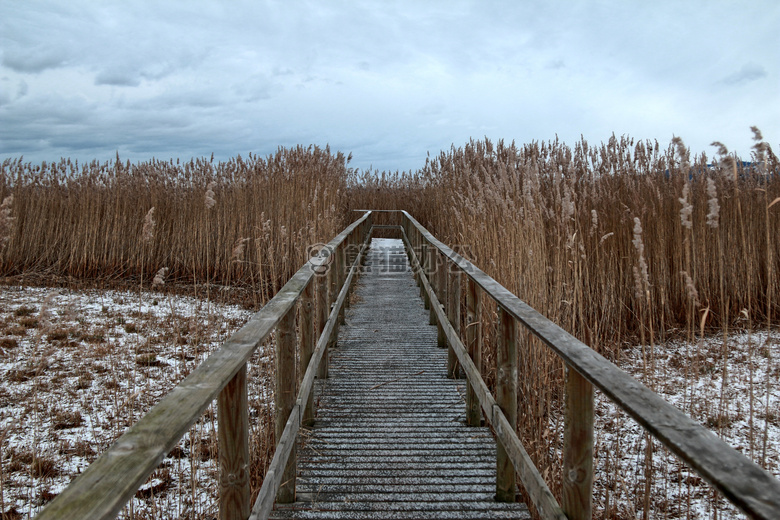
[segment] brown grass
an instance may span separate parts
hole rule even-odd
[[[777,270],[780,266],[780,244],[775,236],[780,226],[780,190],[778,157],[758,138],[753,168],[746,168],[721,146],[718,161],[691,155],[679,138],[664,149],[659,143],[615,136],[595,147],[583,140],[570,147],[556,141],[518,145],[477,139],[429,159],[418,172],[389,173],[349,171],[344,156],[314,147],[281,150],[265,159],[253,156],[216,164],[204,159],[182,163],[152,161],[135,165],[118,161],[78,165],[67,160],[36,166],[6,159],[0,171],[0,200],[4,200],[5,238],[0,254],[0,276],[40,272],[85,279],[151,280],[165,267],[166,281],[206,284],[205,294],[218,285],[248,286],[259,304],[269,299],[304,261],[308,246],[331,238],[362,209],[406,209],[445,243],[459,247],[463,254],[526,302],[601,353],[619,363],[624,345],[640,343],[646,367],[653,368],[656,344],[672,329],[687,330],[689,339],[718,328],[724,332],[723,349],[713,369],[722,373],[725,386],[729,359],[726,332],[741,319],[770,326],[779,319]],[[519,422],[525,445],[549,483],[560,482],[560,451],[549,448],[560,444],[563,363],[535,338],[521,334]],[[496,311],[486,305],[482,318],[484,325],[483,363],[486,382],[494,384]],[[257,446],[263,460],[252,469],[254,487],[260,481],[272,444],[266,439]],[[272,433],[270,412],[265,408],[252,411],[268,437]],[[36,328],[39,323],[34,310],[17,315],[21,327]],[[376,214],[375,223],[400,223],[397,214]],[[175,342],[188,342],[186,324],[176,331]],[[138,366],[151,366],[152,353],[137,357]],[[722,424],[723,409],[712,415],[713,424]]]
[[[623,345],[640,343],[647,369],[653,366],[656,343],[665,339],[667,331],[677,328],[692,331],[701,320],[704,330],[729,329],[746,309],[749,321],[771,324],[778,319],[778,244],[774,230],[780,229],[780,212],[768,207],[780,194],[780,161],[766,145],[762,166],[748,169],[732,156],[721,155],[714,165],[703,154],[693,158],[679,139],[664,149],[656,142],[614,137],[595,148],[583,140],[572,148],[558,142],[518,145],[476,140],[433,157],[419,172],[396,175],[364,173],[359,185],[351,187],[350,208],[406,209],[446,244],[459,246],[473,262],[526,302],[607,357],[619,362]],[[553,488],[560,482],[560,452],[549,448],[562,438],[560,415],[563,363],[535,338],[524,337],[520,362],[520,406],[518,422],[524,444]],[[495,312],[491,308],[482,315],[486,326],[483,356],[485,380],[493,384],[495,364]],[[717,368],[726,377],[729,358],[726,333]],[[636,497],[647,496],[647,486]]]
[[[168,278],[179,282],[218,285],[230,284],[252,287],[260,303],[268,300],[304,260],[308,244],[330,240],[342,227],[348,174],[345,157],[317,147],[284,149],[264,159],[253,155],[216,164],[205,158],[184,163],[153,161],[133,165],[119,161],[78,165],[70,160],[36,165],[6,159],[0,168],[0,201],[10,196],[4,233],[7,239],[0,251],[0,276],[28,274],[37,272],[86,279],[151,281],[161,268],[168,268]],[[233,257],[236,242],[247,239],[241,260]]]

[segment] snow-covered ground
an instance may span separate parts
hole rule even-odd
[[[780,363],[780,333],[730,333],[725,343],[727,356],[726,384],[723,385],[724,340],[721,335],[694,342],[676,341],[645,348],[644,359],[641,347],[623,351],[619,365],[680,409],[721,436],[729,444],[780,478]],[[646,435],[643,429],[609,400],[597,392],[595,435],[596,475],[594,504],[602,512],[609,502],[612,518],[636,518],[642,516],[642,502],[645,495]],[[713,492],[711,487],[654,440],[651,491],[651,518],[744,518],[743,514]]]
[[[191,298],[150,293],[103,291],[76,291],[0,286],[0,505],[3,518],[26,518],[34,515],[99,454],[247,320],[252,312],[237,307]],[[780,472],[780,394],[779,386],[780,334],[760,333],[729,336],[727,384],[722,386],[723,340],[717,337],[692,343],[672,342],[645,351],[646,369],[640,347],[624,351],[619,364],[701,423],[718,431],[720,423],[725,440],[778,476]],[[217,473],[216,448],[216,408],[215,404],[182,440],[133,500],[132,511],[136,518],[215,518]],[[597,393],[595,506],[600,516],[608,505],[611,518],[640,518],[645,478],[645,436],[641,427]],[[709,486],[654,443],[651,518],[712,518],[715,500]],[[271,418],[268,390],[271,358],[261,349],[250,364],[250,410],[257,439],[261,436],[257,418]],[[718,518],[742,517],[720,499]],[[130,516],[130,506],[120,516]]]
[[[102,291],[76,291],[0,286],[0,478],[2,482],[0,505],[4,518],[25,518],[36,513],[145,412],[198,365],[249,318],[252,313],[236,306],[221,305],[191,298],[149,293]],[[132,508],[138,518],[212,518],[216,491],[216,403],[182,440],[133,500]],[[254,407],[265,406],[264,388],[267,359],[258,354],[250,367],[250,398]]]

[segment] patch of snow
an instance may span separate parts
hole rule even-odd
[[[148,293],[109,291],[76,291],[0,286],[0,456],[2,482],[1,513],[14,509],[25,516],[35,515],[79,473],[251,317],[251,312],[238,307],[185,297]],[[128,517],[131,511],[144,518],[203,517],[214,514],[217,489],[216,428],[216,404],[212,405],[159,467],[120,516]],[[269,360],[261,347],[250,363],[250,408],[256,410],[268,404],[267,377]]]

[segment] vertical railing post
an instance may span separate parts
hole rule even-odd
[[[341,247],[337,246],[333,251],[333,262],[330,263],[328,274],[328,285],[327,310],[326,321],[330,314],[339,295],[339,271],[341,263],[340,256],[340,251]],[[337,315],[326,347],[328,352],[335,346],[340,320]]]
[[[436,280],[436,295],[439,299],[439,303],[444,311],[446,315],[449,304],[447,285],[447,260],[441,252],[437,248],[436,253],[436,273],[434,277]],[[436,344],[441,348],[447,348],[447,336],[444,335],[444,328],[440,322],[437,329]]]
[[[317,336],[318,339],[323,333],[329,314],[329,300],[328,296],[330,279],[331,277],[332,261],[326,267],[327,271],[318,273],[316,277],[317,288],[316,293]],[[327,344],[318,368],[317,377],[320,379],[327,379],[328,375],[329,353]]]
[[[342,289],[346,280],[347,264],[348,242],[346,239],[339,248],[339,253],[337,257],[338,261],[338,274],[337,289],[333,300],[334,302]],[[338,319],[338,323],[342,325],[346,323],[345,316],[345,311],[346,305],[342,305],[339,310]]]
[[[436,272],[437,268],[436,259],[435,248],[429,244],[426,246],[427,258],[427,270],[429,283],[434,293],[437,293],[436,278]],[[429,325],[437,325],[437,320],[435,310],[433,306],[433,301],[429,301]],[[438,294],[437,297],[441,297]]]
[[[507,419],[514,432],[516,428],[517,418],[517,401],[518,359],[516,333],[516,323],[513,317],[503,308],[499,307],[499,328],[497,356],[496,393],[496,402]],[[516,493],[516,474],[515,469],[502,444],[497,442],[497,467],[496,500],[503,502],[514,502]]]
[[[435,282],[435,291],[440,304],[442,308],[446,313],[448,307],[447,272],[447,261],[441,252],[436,249],[436,273],[434,274]],[[437,344],[439,348],[447,348],[447,342],[443,324],[437,322]]]
[[[296,343],[295,320],[296,309],[294,305],[279,322],[276,328],[276,378],[275,401],[276,406],[275,431],[277,445],[281,438],[287,421],[294,406],[296,397],[296,376],[295,353]],[[297,463],[296,450],[293,446],[276,499],[277,503],[291,503],[295,501],[295,482]]]
[[[219,504],[220,518],[228,520],[245,520],[250,512],[249,449],[249,431],[247,381],[247,368],[245,363],[240,370],[219,394],[218,407],[219,477],[220,488],[219,495]]]
[[[300,321],[299,326],[301,338],[300,343],[300,368],[298,375],[298,383],[300,388],[301,381],[309,365],[316,342],[314,322],[314,280],[311,280],[306,286],[301,296],[300,317]],[[309,393],[309,398],[305,406],[303,414],[302,423],[305,426],[310,426],[314,423],[313,412],[313,393]]]
[[[575,370],[567,366],[566,383],[564,437],[564,456],[562,508],[570,520],[590,520],[592,516],[593,455],[594,396],[592,384]]]
[[[448,297],[447,310],[447,315],[450,322],[456,333],[460,336],[461,328],[460,324],[461,284],[461,272],[459,268],[447,260],[446,264],[448,267],[445,274],[449,286],[447,293]],[[449,378],[457,378],[458,368],[458,363],[457,358],[451,344],[448,350],[448,365],[447,372]]]
[[[476,283],[469,277],[467,277],[466,288],[466,345],[469,355],[477,369],[481,372],[482,329],[481,316],[481,293]],[[481,426],[481,409],[480,404],[472,386],[468,383],[467,390],[467,423],[472,426]]]
[[[421,241],[419,250],[420,276],[428,278],[428,252],[426,242]],[[419,281],[420,294],[424,302],[424,308],[429,311],[430,308],[430,301],[429,297],[421,278]]]

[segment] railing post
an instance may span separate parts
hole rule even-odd
[[[436,271],[437,269],[435,249],[432,245],[426,245],[427,259],[427,270],[429,283],[434,293],[437,293],[436,276]],[[433,307],[433,301],[431,300],[428,305],[429,311],[429,325],[437,325],[437,320],[435,311]],[[437,294],[437,298],[441,296]]]
[[[594,396],[592,384],[575,370],[567,366],[566,383],[564,437],[564,456],[562,508],[570,520],[590,520],[592,516],[593,455]]]
[[[299,325],[301,337],[300,344],[300,368],[298,376],[298,381],[299,387],[309,365],[313,352],[317,340],[314,333],[314,280],[311,280],[306,286],[301,296],[300,317],[300,321]],[[313,408],[313,393],[311,393],[304,409],[302,423],[305,426],[310,426],[314,423]]]
[[[445,273],[449,287],[447,293],[448,297],[447,310],[447,317],[458,336],[460,336],[461,328],[460,324],[461,282],[461,272],[459,268],[447,260],[446,264],[448,268]],[[448,366],[447,370],[449,378],[457,378],[458,372],[458,363],[457,358],[451,344],[448,350]]]
[[[316,295],[317,335],[317,339],[321,336],[324,330],[329,314],[329,300],[328,295],[332,266],[330,263],[327,267],[327,272],[318,274],[316,277],[317,288]],[[317,377],[320,379],[327,379],[328,375],[329,353],[327,346],[326,347],[318,368]]]
[[[294,406],[296,397],[296,376],[295,353],[296,343],[295,320],[295,306],[293,306],[278,323],[276,330],[276,378],[275,401],[276,406],[275,429],[275,437],[277,444],[281,438],[287,421]],[[295,501],[295,482],[297,463],[296,447],[293,447],[275,500],[279,503],[291,503]]]
[[[245,520],[250,512],[249,449],[249,431],[247,381],[247,368],[246,363],[218,395],[218,422],[219,462],[220,466],[219,479],[220,484],[219,501],[220,518],[227,520]]]
[[[442,253],[436,250],[436,272],[434,276],[435,280],[435,290],[440,304],[446,313],[448,306],[448,292],[447,287],[448,283],[447,276],[447,262]],[[438,322],[437,333],[437,344],[439,348],[447,348],[447,341],[442,324]]]
[[[420,290],[420,294],[424,302],[424,307],[426,310],[430,309],[430,300],[422,280],[423,275],[427,278],[427,272],[428,258],[427,247],[425,243],[421,241],[419,248],[419,257],[418,257],[420,268],[420,277],[418,280]]]
[[[469,277],[467,277],[466,294],[466,346],[470,357],[474,363],[477,370],[481,372],[482,323],[480,319],[481,309],[481,293],[476,283]],[[471,384],[467,385],[467,423],[472,426],[481,426],[481,406]]]
[[[334,303],[342,289],[346,280],[347,266],[347,254],[348,240],[345,240],[339,248],[339,254],[337,255],[338,265],[338,273],[337,290],[333,299]],[[342,305],[339,311],[338,319],[338,323],[342,325],[346,323],[345,314],[346,305]]]
[[[514,431],[517,424],[517,399],[518,359],[516,333],[516,323],[513,317],[499,306],[499,330],[497,358],[496,401]],[[503,502],[514,502],[516,494],[516,474],[515,469],[502,444],[497,442],[497,467],[496,500]]]

